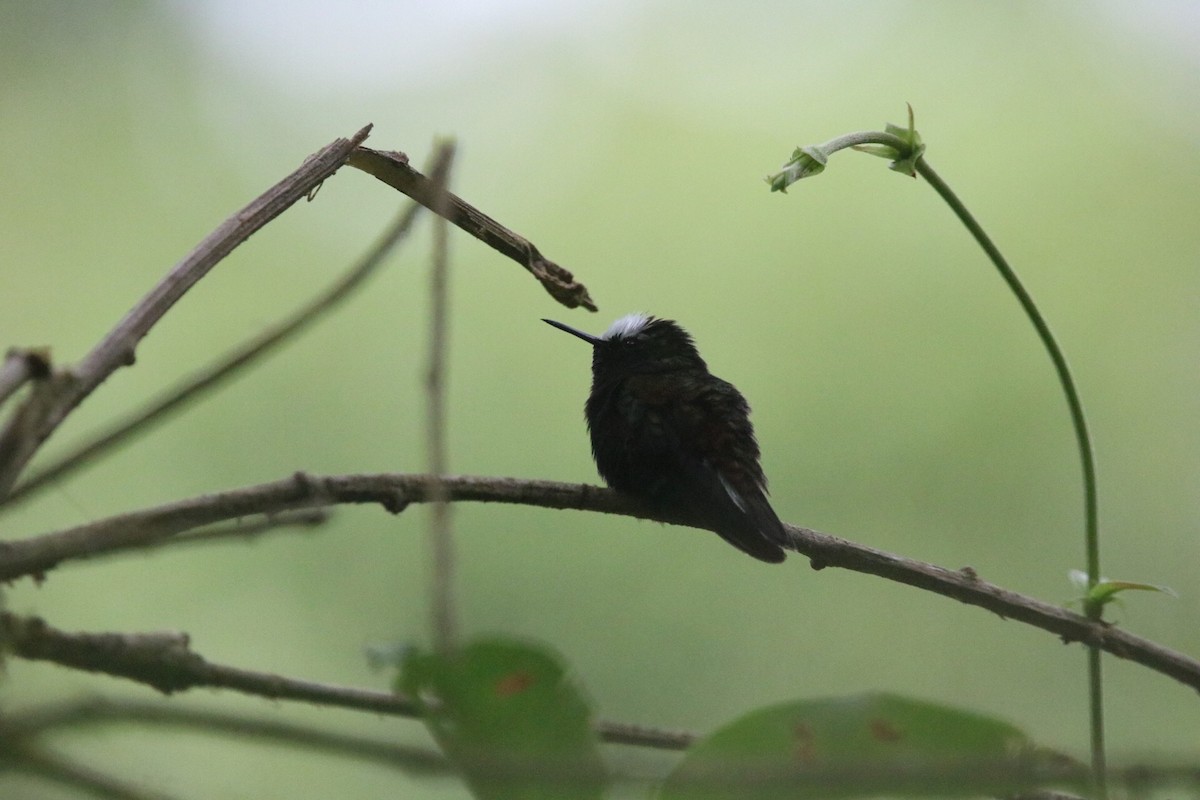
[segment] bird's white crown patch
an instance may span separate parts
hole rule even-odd
[[[631,313],[616,320],[601,337],[606,340],[617,338],[627,338],[635,336],[640,332],[652,321],[652,317],[643,313]]]

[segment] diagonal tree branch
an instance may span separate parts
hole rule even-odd
[[[0,506],[11,504],[30,495],[79,468],[103,456],[136,434],[146,433],[156,423],[161,422],[221,386],[244,369],[306,329],[328,312],[336,308],[372,275],[407,234],[422,206],[413,202],[390,226],[371,249],[350,269],[318,296],[286,318],[275,324],[165,392],[94,438],[41,469],[16,486],[8,497],[0,497]]]
[[[598,310],[585,286],[574,279],[572,273],[542,255],[533,244],[452,193],[447,193],[447,209],[439,211],[440,196],[430,179],[411,167],[403,153],[377,151],[359,146],[349,157],[348,165],[364,171],[415,200],[528,270],[558,302],[569,308],[583,307],[591,311]]]
[[[134,364],[137,344],[184,294],[241,243],[297,201],[305,197],[342,166],[350,154],[369,135],[369,124],[349,139],[339,139],[309,157],[297,170],[229,218],[205,238],[129,311],[80,363],[68,370],[58,371],[37,385],[0,432],[0,497],[6,496],[33,455],[75,407],[120,367]]]
[[[341,503],[377,503],[396,514],[412,503],[429,502],[433,494],[429,475],[379,474],[318,477],[299,473],[283,480],[180,501],[22,540],[0,543],[0,581],[41,575],[61,562],[139,547],[168,538],[190,529],[251,514],[271,513]],[[955,599],[1056,634],[1066,642],[1082,642],[1142,665],[1200,691],[1200,661],[1110,625],[981,580],[972,569],[952,570],[882,551],[805,528],[788,526],[794,550],[810,558],[814,568],[837,567],[878,576]],[[695,520],[652,513],[628,498],[607,489],[581,484],[465,476],[444,476],[445,489],[451,502],[495,502],[616,514],[694,527],[704,526]]]

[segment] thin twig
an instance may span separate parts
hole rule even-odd
[[[166,694],[202,687],[230,689],[271,699],[293,700],[392,715],[411,716],[417,714],[417,705],[399,695],[314,682],[209,662],[190,648],[189,636],[181,632],[124,633],[70,633],[55,629],[39,618],[0,612],[0,629],[6,646],[13,655],[30,660],[48,661],[81,670],[122,677],[148,685]]]
[[[175,502],[21,540],[0,542],[0,582],[27,576],[41,576],[62,561],[84,558],[115,550],[132,549],[202,526],[243,516],[340,503],[377,503],[395,514],[411,503],[429,502],[429,476],[397,474],[318,476],[298,473],[286,479]],[[1200,661],[1113,626],[983,581],[973,569],[953,570],[899,556],[805,528],[788,526],[792,548],[810,558],[815,568],[838,567],[877,576],[946,596],[1053,633],[1067,642],[1083,642],[1161,673],[1200,691]],[[589,485],[469,476],[445,476],[444,480],[451,502],[495,502],[613,514],[703,528],[700,521],[652,513],[632,500],[607,489]]]
[[[89,725],[118,723],[181,728],[207,733],[278,742],[389,765],[410,774],[448,774],[454,770],[443,755],[429,749],[401,745],[393,741],[335,732],[309,726],[221,711],[200,709],[165,701],[119,700],[93,697],[63,703],[6,713],[0,732],[8,741],[44,735],[54,730]]]
[[[268,533],[291,533],[297,531],[309,531],[327,523],[331,517],[331,511],[324,507],[288,511],[248,518],[240,518],[229,524],[189,531],[146,545],[138,550],[146,553],[162,549],[193,545],[220,543],[231,541],[252,542]],[[116,552],[108,555],[120,555]],[[104,553],[95,557],[104,557]]]
[[[173,800],[174,796],[147,789],[116,778],[42,747],[25,746],[16,748],[5,754],[4,767],[40,777],[46,780],[81,791],[90,796],[112,800]]]
[[[679,729],[667,729],[655,728],[633,724],[608,721],[596,721],[593,726],[601,740],[609,744],[618,744],[677,751],[685,750],[700,738],[696,733]]]
[[[78,669],[133,680],[168,694],[201,687],[229,689],[275,700],[291,700],[407,718],[419,717],[419,706],[404,695],[314,682],[209,662],[191,649],[187,635],[180,633],[119,634],[115,633],[70,633],[55,629],[39,618],[0,612],[0,632],[11,655],[31,660],[43,660]],[[682,749],[695,740],[694,734],[607,722],[596,724],[597,733],[604,742],[668,749]]]
[[[543,256],[533,244],[454,194],[449,194],[450,208],[444,216],[449,221],[505,256],[515,261],[529,271],[555,300],[569,308],[583,307],[591,311],[597,310],[585,286],[575,280],[571,272]],[[359,146],[350,156],[347,164],[371,175],[434,211],[438,201],[429,179],[411,167],[406,156],[400,153],[378,151]]]
[[[370,130],[369,125],[349,139],[338,139],[310,157],[294,172],[224,222],[206,237],[130,310],[81,362],[69,370],[57,371],[46,380],[39,382],[0,432],[0,497],[7,495],[32,456],[78,404],[119,368],[133,364],[138,343],[184,294],[241,243],[297,201],[305,197],[344,164],[349,155],[367,136]]]
[[[87,442],[36,472],[16,487],[8,497],[0,497],[0,506],[16,502],[113,450],[132,436],[143,434],[212,391],[224,385],[238,373],[306,329],[346,299],[372,275],[405,237],[422,206],[413,202],[401,213],[370,250],[348,271],[307,304],[288,317],[263,331],[172,388]]]
[[[448,233],[446,219],[449,207],[448,183],[455,150],[453,142],[445,142],[440,146],[435,169],[431,172],[432,209],[435,214],[433,249],[430,279],[430,319],[429,356],[426,386],[427,398],[426,442],[429,473],[432,478],[430,516],[432,638],[435,651],[448,656],[455,648],[458,636],[454,593],[455,551],[450,506],[442,477],[447,471],[446,437],[446,395],[445,391],[448,314]]]

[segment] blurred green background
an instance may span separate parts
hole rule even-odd
[[[538,322],[547,315],[598,332],[616,316],[639,309],[682,321],[713,368],[750,398],[777,509],[786,520],[953,568],[971,564],[983,578],[1055,603],[1074,597],[1066,571],[1083,565],[1080,475],[1068,417],[1047,358],[1000,279],[932,191],[865,155],[839,154],[825,175],[773,196],[762,181],[797,146],[902,119],[911,102],[932,163],[968,203],[1014,264],[1060,337],[1085,400],[1099,461],[1105,575],[1172,585],[1181,597],[1138,596],[1113,614],[1121,625],[1184,653],[1200,654],[1200,424],[1200,147],[1200,10],[1190,2],[997,3],[899,2],[717,4],[577,2],[286,4],[228,1],[200,3],[0,3],[0,345],[51,345],[59,363],[77,361],[164,272],[219,222],[331,140],[374,122],[369,145],[425,159],[437,135],[459,140],[454,189],[578,275],[602,309],[598,315],[562,310],[519,268],[463,234],[454,235],[450,461],[454,472],[596,482],[581,414],[590,379],[587,348]],[[702,730],[779,700],[881,689],[976,709],[1010,720],[1047,745],[1086,755],[1084,652],[1042,632],[897,584],[840,571],[812,572],[802,557],[774,569],[740,555],[709,533],[570,512],[459,505],[461,615],[467,632],[500,631],[549,641],[569,659],[605,719]],[[3,536],[14,539],[126,510],[291,474],[421,470],[429,222],[353,304],[187,415],[3,517]],[[182,630],[213,660],[317,680],[385,688],[388,678],[365,665],[364,644],[427,638],[425,512],[343,508],[320,533],[72,566],[7,591],[7,606],[70,630]],[[44,448],[48,457],[278,317],[321,288],[365,249],[402,202],[397,193],[349,167],[223,262],[143,341],[136,366],[113,376]],[[386,768],[219,737],[113,727],[72,731],[54,740],[76,758],[182,797],[466,796],[454,781],[411,781]],[[1200,701],[1193,692],[1140,667],[1105,658],[1111,758],[1200,759]],[[195,691],[172,702],[228,708],[416,742],[427,741],[419,723]],[[0,694],[9,709],[91,692],[150,698],[140,686],[13,660]],[[52,798],[74,795],[4,774],[0,794]]]

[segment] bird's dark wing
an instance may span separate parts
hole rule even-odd
[[[734,386],[710,375],[705,375],[703,380],[683,383],[686,394],[682,402],[674,402],[664,411],[673,417],[665,428],[679,432],[678,441],[680,470],[686,475],[682,498],[700,518],[707,522],[729,543],[760,560],[776,563],[784,560],[783,548],[789,541],[785,528],[767,499],[766,479],[759,463],[759,450],[749,418],[749,406]]]
[[[760,489],[747,496],[729,484],[720,472],[703,464],[698,480],[706,486],[697,505],[700,513],[723,539],[749,555],[766,562],[777,563],[786,560],[783,546],[788,544],[786,530],[763,493]]]

